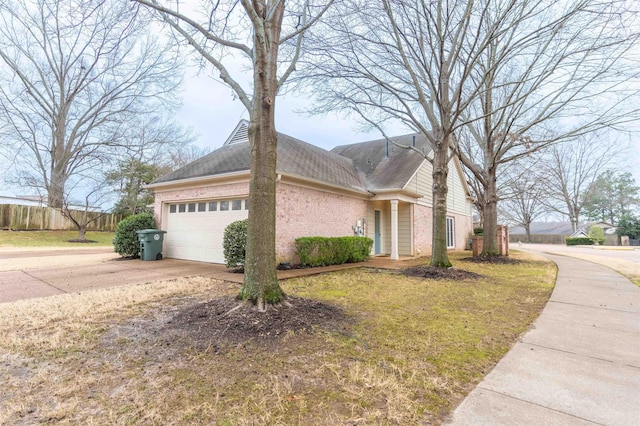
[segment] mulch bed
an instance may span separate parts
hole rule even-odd
[[[162,330],[188,338],[194,342],[225,343],[237,344],[250,340],[267,342],[278,341],[288,333],[298,333],[309,332],[315,328],[330,330],[345,330],[351,321],[341,308],[305,298],[288,296],[287,300],[290,306],[270,306],[266,312],[260,312],[253,306],[239,302],[236,298],[226,296],[208,301],[185,306],[177,312],[175,316],[167,321]]]
[[[422,266],[417,266],[406,268],[400,271],[401,274],[408,276],[417,277],[440,280],[454,280],[458,281],[463,280],[475,280],[483,277],[482,275],[472,272],[455,268],[442,268],[420,265]]]

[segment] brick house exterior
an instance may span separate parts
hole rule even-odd
[[[278,138],[278,177],[276,187],[276,250],[278,261],[295,261],[294,239],[304,236],[353,236],[358,224],[365,235],[375,240],[372,254],[392,257],[427,255],[431,253],[432,218],[431,213],[431,165],[425,158],[429,153],[425,137],[410,135],[394,139],[422,148],[425,154],[392,146],[383,140],[343,146],[327,151],[279,133]],[[223,147],[188,165],[157,180],[149,186],[155,193],[154,209],[159,228],[168,231],[165,237],[165,256],[221,263],[221,230],[231,221],[245,217],[253,206],[248,205],[249,156],[246,135],[247,123],[243,121],[236,128]],[[448,244],[451,249],[463,249],[472,227],[470,198],[459,163],[454,159],[450,165],[448,211]]]

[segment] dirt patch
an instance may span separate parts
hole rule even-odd
[[[428,266],[424,266],[417,266],[406,268],[400,271],[401,274],[408,276],[417,277],[440,280],[452,280],[456,281],[465,280],[476,280],[482,278],[482,275],[472,272],[455,268],[440,268]]]
[[[251,341],[273,347],[279,346],[281,339],[290,334],[310,333],[315,329],[341,333],[347,332],[354,320],[347,316],[342,309],[332,305],[304,298],[288,296],[289,306],[270,307],[266,312],[260,312],[251,305],[240,302],[232,296],[222,296],[217,298],[203,302],[182,303],[167,310],[158,312],[152,317],[140,317],[116,327],[106,336],[105,343],[117,341],[119,337],[124,337],[144,348],[153,347],[160,350],[155,356],[175,354],[183,349],[218,352],[230,347]]]
[[[494,264],[514,265],[523,263],[523,260],[516,259],[506,256],[478,256],[474,257],[467,257],[460,260],[465,261],[477,263]]]
[[[93,240],[88,240],[70,239],[72,240],[67,240],[67,242],[74,243],[96,243],[99,241]]]
[[[288,297],[289,306],[270,307],[266,312],[260,312],[251,305],[243,304],[233,297],[226,296],[202,303],[187,306],[171,319],[164,328],[165,331],[176,332],[188,336],[195,341],[211,340],[221,343],[241,343],[249,340],[270,341],[278,340],[288,333],[308,332],[317,327],[330,330],[344,328],[348,319],[342,309],[331,305],[308,299],[296,297]]]

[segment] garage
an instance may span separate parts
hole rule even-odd
[[[221,199],[187,202],[171,203],[167,205],[165,247],[165,256],[171,258],[225,264],[223,250],[223,237],[226,226],[235,221],[248,218],[248,199]]]

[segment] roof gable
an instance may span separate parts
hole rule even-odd
[[[240,143],[248,142],[248,135],[249,121],[242,119],[238,124],[224,143],[223,146],[235,144]]]
[[[368,188],[373,191],[381,189],[403,189],[414,175],[425,159],[432,151],[426,137],[420,134],[410,134],[393,138],[394,143],[383,139],[335,147],[332,152],[351,159],[359,172],[364,176]]]

